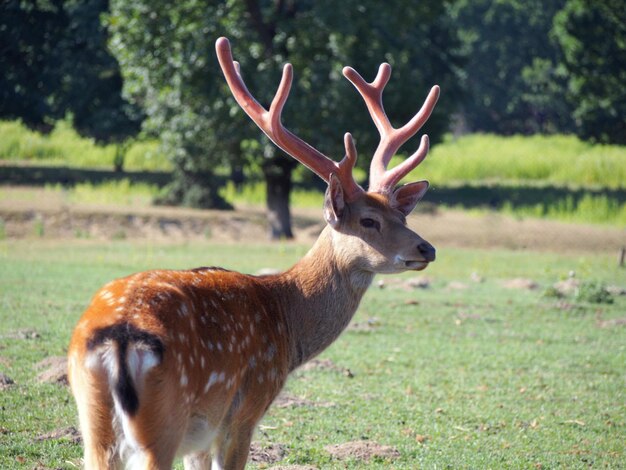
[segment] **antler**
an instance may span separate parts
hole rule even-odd
[[[407,124],[397,129],[393,127],[385,113],[382,101],[382,93],[389,80],[391,72],[391,66],[384,62],[379,68],[376,78],[373,82],[367,83],[352,67],[344,67],[343,72],[344,76],[355,86],[363,98],[371,116],[380,134],[381,139],[373,157],[370,168],[370,191],[388,194],[392,191],[397,183],[413,169],[420,164],[427,154],[429,147],[428,135],[423,135],[418,150],[406,160],[392,169],[386,170],[389,162],[398,149],[420,129],[430,116],[439,97],[439,86],[433,86],[421,109]]]
[[[347,132],[344,137],[344,142],[346,150],[346,156],[338,163],[323,154],[293,134],[282,125],[281,114],[289,94],[293,77],[293,70],[291,64],[285,64],[280,84],[268,110],[261,106],[248,90],[241,76],[239,64],[233,59],[228,39],[221,37],[216,42],[216,49],[218,60],[232,94],[240,106],[265,134],[280,148],[310,169],[328,183],[332,173],[338,177],[344,190],[346,200],[354,200],[363,190],[356,182],[353,177],[352,172],[357,157],[352,136]]]

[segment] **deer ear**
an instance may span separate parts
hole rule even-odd
[[[412,212],[417,203],[424,195],[428,189],[429,185],[428,181],[421,181],[417,182],[409,183],[395,189],[391,196],[390,204],[394,208],[398,210],[407,216]]]
[[[328,187],[325,194],[324,211],[324,217],[327,223],[334,228],[338,225],[343,215],[345,207],[345,203],[344,190],[338,177],[333,173],[331,173],[328,184]]]

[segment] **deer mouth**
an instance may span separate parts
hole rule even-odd
[[[411,270],[419,271],[423,270],[429,265],[429,261],[419,260],[405,260],[404,262],[406,269]]]

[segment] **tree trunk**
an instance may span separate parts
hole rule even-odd
[[[292,186],[292,172],[295,165],[294,161],[283,156],[280,156],[270,159],[262,166],[266,184],[266,196],[268,227],[268,235],[271,240],[292,239],[293,237],[289,204],[289,199]]]

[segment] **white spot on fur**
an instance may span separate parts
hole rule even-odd
[[[100,298],[108,303],[110,301],[114,299],[114,295],[111,291],[107,290],[102,290],[99,295]]]
[[[207,393],[210,388],[218,381],[218,373],[213,371],[210,375],[208,380],[204,388],[204,393]]]
[[[226,388],[230,389],[234,385],[235,379],[236,378],[232,377],[231,378],[230,377],[226,383]]]

